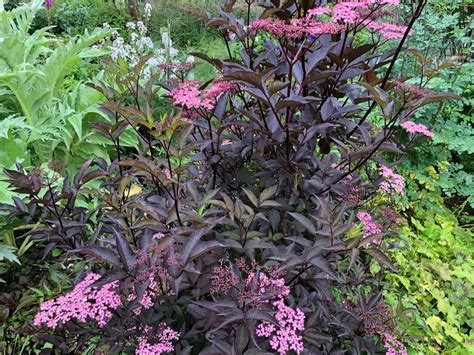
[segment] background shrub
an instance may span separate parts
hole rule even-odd
[[[460,227],[456,218],[446,210],[441,214],[417,207],[413,216],[408,221],[408,225],[400,229],[401,238],[397,249],[393,251],[392,255],[399,265],[398,273],[386,276],[389,282],[385,291],[385,296],[395,309],[399,302],[405,307],[414,309],[415,313],[407,321],[400,321],[400,325],[404,330],[414,353],[442,353],[465,354],[473,351],[472,334],[474,314],[472,304],[474,300],[473,279],[473,262],[472,257],[474,250],[472,242],[474,236],[472,232]]]
[[[415,27],[416,31],[410,42],[420,51],[415,55],[411,54],[405,57],[400,68],[400,75],[423,74],[425,88],[440,89],[456,93],[461,99],[442,103],[424,108],[417,113],[417,117],[431,124],[437,136],[432,142],[424,142],[411,152],[409,159],[405,161],[407,173],[413,173],[433,189],[438,189],[445,198],[446,205],[461,214],[461,223],[471,223],[474,205],[473,170],[474,153],[472,144],[474,131],[472,127],[474,69],[472,38],[474,26],[472,19],[472,8],[461,1],[448,2],[444,1],[434,1],[429,3],[423,15]]]

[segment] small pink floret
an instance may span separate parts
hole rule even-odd
[[[394,191],[399,194],[403,194],[403,192],[405,185],[405,180],[403,176],[399,174],[394,173],[393,170],[385,166],[381,166],[380,171],[381,175],[386,179],[382,182],[380,186],[381,190],[386,193],[390,193]]]
[[[331,9],[327,6],[323,6],[321,7],[317,7],[309,10],[308,12],[308,16],[314,16],[326,14],[326,15],[331,13]]]
[[[198,81],[186,81],[182,83],[178,83],[176,88],[170,91],[169,95],[173,100],[173,104],[184,107],[186,109],[196,109],[203,108],[209,110],[213,110],[219,97],[225,92],[234,89],[233,83],[217,80],[209,88],[203,91],[199,89],[201,83]]]
[[[394,338],[389,334],[385,333],[381,334],[381,336],[384,341],[384,345],[386,348],[386,355],[407,355],[407,350],[405,346],[401,342]]]
[[[292,350],[298,354],[301,354],[304,350],[303,340],[300,332],[304,331],[305,314],[298,308],[293,309],[293,308],[286,306],[283,299],[279,299],[273,303],[277,310],[274,316],[278,324],[278,327],[268,322],[263,322],[257,326],[256,332],[257,336],[269,338],[271,347],[281,355],[289,353]]]
[[[291,20],[289,24],[281,20],[273,20],[269,18],[252,22],[250,28],[254,30],[262,30],[271,34],[276,37],[280,38],[287,37],[285,38],[295,39],[305,35],[310,35],[333,34],[339,33],[345,30],[345,26],[330,22],[323,22],[311,19],[307,17],[308,18],[295,19]]]
[[[364,237],[368,237],[375,234],[383,232],[382,231],[381,226],[375,222],[374,223],[373,217],[369,214],[365,212],[358,212],[356,215],[357,219],[363,223],[364,227]]]
[[[135,351],[135,355],[157,355],[165,353],[170,353],[174,351],[174,347],[173,342],[179,340],[180,333],[175,331],[163,323],[157,333],[154,333],[150,326],[145,327],[144,336],[139,337],[139,342],[138,346]]]
[[[401,123],[401,126],[406,129],[409,133],[418,133],[424,135],[428,137],[434,137],[434,133],[432,131],[428,130],[426,126],[422,124],[418,124],[414,122],[410,121],[405,121]]]
[[[56,328],[60,323],[64,324],[71,320],[76,320],[81,322],[85,322],[89,320],[97,322],[99,327],[103,327],[109,321],[112,316],[112,310],[116,309],[122,305],[121,297],[117,291],[118,287],[118,281],[108,283],[98,288],[90,286],[101,277],[98,274],[90,273],[81,282],[76,285],[72,291],[56,298],[45,302],[41,304],[40,310],[33,320],[36,326],[43,324],[50,328]]]

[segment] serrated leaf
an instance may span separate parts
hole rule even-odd
[[[4,244],[0,244],[0,261],[7,260],[7,261],[14,262],[18,264],[21,264],[16,254],[15,253],[16,249],[13,247]]]

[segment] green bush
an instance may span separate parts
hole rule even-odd
[[[97,0],[70,0],[66,1],[62,0],[55,4],[51,18],[52,24],[56,26],[56,32],[63,33],[70,35],[82,34],[86,30],[90,31],[97,27],[102,27],[103,23],[109,23],[112,27],[120,29],[126,29],[126,23],[132,19],[128,13],[114,6],[112,2]]]
[[[445,209],[434,211],[420,207],[414,202],[406,212],[410,222],[400,230],[401,240],[391,255],[398,267],[398,272],[387,276],[387,285],[385,291],[385,299],[395,307],[400,300],[402,306],[416,310],[412,317],[399,323],[400,328],[404,330],[406,339],[410,342],[413,354],[468,354],[474,351],[472,330],[474,323],[474,290],[472,286],[474,282],[474,266],[472,257],[474,253],[473,239],[474,235],[471,231],[460,227],[455,216]]]
[[[154,40],[160,39],[162,31],[170,31],[172,37],[178,47],[196,46],[205,39],[216,38],[214,33],[211,34],[206,27],[207,18],[205,14],[206,8],[204,3],[200,2],[182,2],[170,0],[162,0],[153,5],[152,20],[150,26],[151,35]]]
[[[430,2],[420,21],[415,27],[414,35],[411,39],[412,45],[420,52],[406,56],[400,70],[403,75],[411,75],[422,74],[424,87],[439,91],[448,91],[457,94],[460,99],[426,107],[416,113],[420,121],[428,122],[436,134],[432,142],[426,141],[410,153],[406,166],[406,171],[412,171],[421,179],[426,181],[431,187],[444,195],[446,203],[450,208],[466,207],[463,222],[469,221],[474,209],[474,144],[473,113],[474,101],[474,84],[473,36],[474,22],[470,20],[472,11],[459,0],[451,1],[438,0]]]

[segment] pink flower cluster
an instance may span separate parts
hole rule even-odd
[[[335,34],[344,31],[344,26],[330,22],[324,22],[313,20],[308,18],[294,19],[287,23],[281,20],[274,20],[267,18],[268,19],[257,20],[251,23],[249,28],[255,30],[262,30],[269,33],[278,38],[285,38],[295,39],[301,37],[299,36],[308,35]]]
[[[37,326],[44,324],[50,328],[56,328],[60,322],[64,324],[71,320],[76,320],[82,322],[86,322],[87,320],[96,321],[100,327],[105,326],[112,316],[111,310],[115,310],[122,305],[121,297],[117,291],[118,285],[118,280],[104,285],[99,288],[90,286],[102,276],[94,273],[89,273],[81,282],[76,285],[72,291],[56,298],[45,302],[41,304],[39,313],[35,316],[34,323]]]
[[[382,35],[387,38],[392,39],[401,39],[406,31],[407,27],[402,25],[398,25],[389,23],[379,23],[371,20],[367,20],[363,22],[368,28],[378,31]],[[410,30],[409,34],[413,34],[413,30]]]
[[[412,95],[416,98],[418,98],[431,94],[433,91],[429,89],[422,88],[417,85],[410,84],[396,80],[395,79],[394,84],[394,85],[401,90]]]
[[[152,328],[147,325],[144,330],[145,335],[140,337],[138,346],[135,351],[135,355],[158,355],[164,353],[169,353],[174,351],[174,347],[173,342],[179,340],[180,333],[175,331],[169,327],[165,323],[161,323],[158,333],[154,332]]]
[[[283,278],[276,278],[283,273],[279,268],[274,269],[268,268],[269,276],[262,272],[258,273],[250,273],[245,283],[246,288],[253,288],[254,283],[258,283],[257,295],[263,298],[256,304],[252,301],[252,305],[258,307],[262,304],[269,302],[269,299],[277,299],[272,304],[276,311],[274,316],[278,324],[276,325],[267,322],[263,322],[258,325],[256,331],[257,336],[270,338],[270,346],[280,354],[285,354],[293,349],[299,355],[304,349],[302,336],[298,333],[304,331],[304,326],[305,314],[298,308],[294,309],[285,305],[285,299],[290,295],[290,288],[286,286]],[[247,296],[244,294],[240,294],[241,298]],[[247,295],[252,298],[255,295]]]
[[[350,175],[349,175],[343,180],[344,191],[342,195],[342,197],[345,201],[350,202],[355,204],[359,204],[360,203],[362,199],[360,186],[359,186],[350,182],[354,178]]]
[[[321,7],[317,7],[309,10],[308,12],[308,16],[328,15],[331,13],[331,9],[327,6],[323,6]]]
[[[207,99],[215,102],[223,93],[234,89],[236,87],[230,82],[227,81],[215,80],[211,87],[205,90],[204,94],[206,98]]]
[[[199,88],[200,82],[196,81],[186,81],[182,83],[179,83],[177,88],[170,91],[169,96],[171,96],[173,100],[173,104],[182,106],[189,109],[192,108],[196,108],[207,107],[211,102],[203,102]]]
[[[203,91],[199,89],[201,83],[198,81],[187,81],[177,84],[178,87],[170,91],[169,95],[173,100],[173,104],[181,106],[187,109],[196,109],[203,108],[209,110],[213,110],[216,104],[217,99],[225,92],[233,89],[234,87],[233,83],[217,80],[211,85],[211,87]]]
[[[276,324],[263,321],[257,326],[256,333],[258,336],[270,338],[270,346],[280,354],[285,354],[291,350],[295,351],[299,354],[304,350],[302,336],[298,333],[304,330],[304,326],[305,314],[298,308],[294,309],[285,305],[285,299],[290,295],[290,288],[285,285],[285,280],[280,276],[284,276],[284,271],[278,267],[267,267],[263,270],[259,270],[258,266],[254,261],[249,265],[243,257],[236,260],[236,265],[241,273],[247,274],[242,283],[238,284],[239,280],[231,268],[224,265],[224,260],[221,260],[220,265],[214,267],[211,279],[211,292],[227,294],[234,287],[238,292],[238,298],[240,306],[249,306],[253,308],[271,307],[275,312],[274,316],[276,320]]]
[[[369,7],[374,4],[383,5],[396,5],[400,2],[397,0],[363,0],[361,1],[343,1],[335,4],[332,10],[327,6],[319,7],[311,9],[308,13],[308,18],[320,15],[328,15],[332,12],[331,22],[333,23],[356,24],[361,23],[365,25],[370,29],[378,31],[382,35],[387,38],[393,39],[402,38],[407,28],[406,26],[398,25],[385,22],[381,23],[375,22],[373,19],[391,13],[390,11],[385,11],[381,10],[375,11]]]
[[[392,11],[387,11],[376,8],[371,8],[372,4],[383,5],[397,5],[400,0],[361,0],[359,1],[342,1],[334,5],[332,9],[327,6],[317,7],[309,10],[306,18],[292,19],[288,21],[278,20],[273,20],[269,18],[257,20],[251,23],[249,28],[253,30],[262,30],[269,33],[278,38],[284,38],[295,39],[305,35],[314,36],[325,34],[336,34],[345,31],[345,23],[350,25],[362,23],[370,29],[377,31],[386,38],[393,39],[402,38],[408,27],[385,22],[380,23],[373,20],[386,15],[392,15]],[[325,22],[314,19],[316,16],[328,15],[331,16],[329,20]]]
[[[434,133],[432,131],[428,130],[426,126],[422,124],[418,124],[414,122],[410,121],[405,121],[401,123],[401,126],[406,129],[409,133],[418,133],[424,135],[428,137],[434,137]]]
[[[369,0],[369,3],[376,3],[386,5],[395,6],[399,4],[400,2],[400,0]]]
[[[403,192],[405,185],[405,180],[403,176],[399,174],[394,173],[393,170],[385,166],[381,166],[380,171],[381,175],[386,179],[381,183],[380,187],[382,191],[388,194],[394,191],[399,194],[403,194]]]
[[[154,298],[158,295],[172,295],[173,293],[167,282],[171,278],[168,271],[169,265],[178,265],[177,255],[171,253],[172,244],[160,244],[160,241],[165,237],[164,233],[160,232],[153,235],[153,239],[155,240],[155,244],[151,246],[147,252],[140,251],[134,264],[139,270],[136,275],[136,281],[141,282],[148,282],[148,286],[139,302],[139,307],[133,310],[136,315],[139,315],[143,309],[150,309],[154,304]],[[126,301],[132,302],[138,297],[134,286],[131,292],[128,296]]]
[[[365,0],[360,1],[345,1],[337,3],[333,8],[333,12],[332,21],[341,21],[345,23],[351,24],[355,24],[362,18],[367,16],[367,13],[371,12],[369,6],[374,4],[383,5],[396,5],[400,2],[397,0],[389,0],[385,1],[375,0]],[[372,11],[372,16],[374,13]]]
[[[143,309],[148,309],[152,307],[154,303],[153,299],[156,295],[158,291],[158,285],[153,274],[149,276],[149,284],[143,295],[141,300],[139,301],[140,307],[134,309],[133,312],[137,315],[139,315]],[[134,301],[137,297],[135,290],[126,297],[129,302]]]
[[[211,277],[211,293],[219,293],[226,294],[237,284],[237,279],[234,274],[232,268],[224,265],[224,260],[221,260],[220,265],[213,267]]]
[[[365,212],[358,212],[356,215],[357,219],[363,223],[364,227],[364,237],[368,237],[375,234],[383,232],[382,231],[381,226],[375,222],[374,221],[371,215]]]
[[[281,299],[287,297],[291,290],[286,286],[283,278],[284,272],[278,268],[266,267],[264,271],[259,269],[254,261],[251,265],[247,265],[244,258],[239,258],[236,263],[241,272],[245,272],[247,276],[243,284],[243,289],[239,290],[239,302],[241,305],[250,304],[251,307],[256,308],[260,308],[263,304],[268,304],[270,299]]]
[[[391,334],[386,333],[381,334],[381,335],[384,342],[384,345],[387,350],[386,351],[386,355],[407,355],[407,350],[405,346],[401,342],[394,338],[390,335]]]
[[[363,329],[366,335],[379,335],[384,342],[384,345],[387,350],[385,355],[407,355],[407,350],[405,346],[391,335],[395,328],[394,318],[390,307],[382,301],[379,301],[376,306],[368,309],[355,304],[351,300],[347,301],[343,300],[342,302],[345,307],[351,311],[359,314],[363,322]]]
[[[255,273],[249,274],[244,284],[246,288],[252,289],[255,284],[259,285],[255,296],[259,297],[258,301],[254,301],[254,306],[258,307],[262,303],[268,303],[268,298],[277,298],[281,299],[285,298],[289,295],[290,291],[289,287],[285,285],[285,282],[283,278],[277,278],[277,279],[268,277],[265,273],[261,272],[259,273]],[[249,296],[246,293],[241,296],[241,302]]]
[[[351,24],[355,24],[360,19],[361,13],[356,10],[367,9],[369,4],[366,2],[340,2],[333,6],[333,12],[332,21],[341,21],[345,23]]]
[[[305,314],[298,308],[294,309],[290,307],[286,306],[283,299],[280,299],[272,303],[277,309],[275,317],[278,323],[278,327],[268,322],[263,322],[257,326],[256,332],[257,336],[270,338],[270,346],[280,354],[286,354],[292,350],[298,354],[302,353],[304,349],[302,336],[298,333],[304,331]]]
[[[165,234],[161,232],[159,232],[154,234],[153,234],[152,238],[156,241],[158,241],[164,238],[165,238]]]

